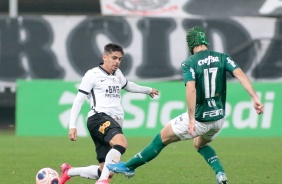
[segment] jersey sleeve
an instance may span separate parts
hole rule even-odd
[[[226,68],[225,66],[226,71],[228,71],[233,77],[233,72],[236,68],[240,68],[239,67],[237,63],[233,61],[232,57],[227,54],[226,53],[226,57],[225,62],[226,62],[225,64]]]
[[[92,70],[88,70],[90,71],[87,71],[83,77],[79,87],[79,92],[81,92],[87,95],[88,95],[91,90],[94,86],[95,78],[94,72]]]
[[[195,72],[193,67],[187,62],[183,62],[181,65],[182,72],[183,78],[185,84],[185,86],[187,82],[190,81],[195,81]]]
[[[137,85],[136,83],[128,81],[127,85],[124,88],[125,90],[130,92],[137,93],[150,94],[152,92],[152,88],[144,86]]]

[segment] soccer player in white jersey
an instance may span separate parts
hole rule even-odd
[[[100,165],[93,165],[85,167],[73,167],[66,163],[62,164],[61,169],[61,174],[59,184],[63,184],[70,180],[74,176],[80,176],[86,178],[99,180],[95,184],[105,184],[109,182],[113,174],[104,165],[106,164],[119,162],[121,156],[125,151],[127,147],[127,142],[122,130],[124,116],[124,112],[121,103],[121,90],[124,89],[130,92],[148,94],[153,98],[154,96],[159,94],[158,90],[149,87],[141,86],[127,80],[124,76],[119,68],[124,54],[122,47],[116,44],[110,43],[104,46],[103,63],[96,67],[87,71],[82,79],[77,95],[73,103],[71,111],[68,136],[70,140],[75,141],[77,137],[76,121],[82,105],[85,99],[88,98],[90,102],[91,109],[88,114],[87,126],[92,139],[96,148],[97,159]]]
[[[226,93],[226,71],[230,73],[237,78],[253,100],[254,108],[258,114],[263,114],[263,106],[250,81],[244,73],[228,54],[208,50],[208,42],[204,29],[196,26],[188,30],[186,38],[189,50],[192,55],[183,62],[181,66],[184,83],[186,87],[186,98],[188,111],[176,117],[169,122],[154,139],[150,144],[125,163],[121,162],[116,164],[110,164],[106,166],[115,173],[122,173],[128,176],[133,176],[135,169],[155,158],[162,150],[166,146],[175,142],[194,139],[194,148],[199,152],[216,174],[216,180],[218,184],[227,184],[228,182],[224,169],[214,149],[208,143],[214,140],[219,133],[223,126],[225,113]]]

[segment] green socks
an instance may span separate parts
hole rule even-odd
[[[219,172],[224,172],[224,170],[219,160],[219,159],[216,154],[214,149],[208,145],[207,145],[203,147],[198,150],[198,151],[204,158],[210,166],[214,170],[216,174]]]
[[[140,166],[145,164],[155,158],[161,151],[166,145],[162,142],[160,134],[158,134],[149,145],[148,145],[140,152],[126,162],[126,167],[127,167],[132,170],[133,170]],[[219,172],[224,172],[224,170],[213,148],[208,145],[206,145],[198,150],[198,151],[212,168],[215,172],[216,174]]]
[[[146,146],[142,151],[138,153],[133,157],[126,162],[126,167],[127,167],[132,170],[148,162],[156,157],[166,145],[162,142],[160,134],[158,134],[149,145]]]

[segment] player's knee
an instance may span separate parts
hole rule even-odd
[[[116,135],[111,139],[109,143],[110,143],[111,146],[118,145],[123,146],[121,147],[127,148],[127,143],[126,139],[123,134],[118,134]]]
[[[211,140],[207,140],[202,137],[196,137],[195,139],[194,137],[194,142],[193,143],[194,147],[197,151],[208,144],[209,142],[210,144]]]
[[[197,143],[193,142],[195,143],[193,144],[195,149],[198,151],[200,148],[200,147]]]
[[[198,137],[194,139],[193,144],[194,147],[197,151],[202,147],[198,138]]]
[[[113,148],[117,150],[122,154],[124,154],[126,150],[126,147],[119,145],[114,145]]]

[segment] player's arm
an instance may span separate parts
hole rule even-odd
[[[87,71],[82,79],[78,92],[74,100],[71,111],[69,126],[69,139],[73,141],[74,141],[77,139],[77,135],[76,122],[78,116],[85,99],[86,99],[89,92],[94,86],[95,80],[94,80],[96,76],[92,70],[88,70],[90,71]]]
[[[78,116],[85,99],[86,99],[87,95],[80,90],[77,94],[74,100],[71,110],[70,120],[69,127],[69,139],[73,141],[75,141],[77,139],[77,135],[76,122]]]
[[[190,66],[189,61],[184,61],[181,65],[182,74],[183,78],[186,88],[186,100],[188,108],[188,114],[189,118],[188,127],[188,133],[194,136],[195,128],[195,113],[196,103],[196,99],[195,74],[194,68]]]
[[[195,116],[196,98],[196,94],[195,81],[188,81],[186,84],[186,98],[188,109],[189,122],[188,131],[192,136],[194,136],[195,126]]]
[[[261,103],[259,98],[255,91],[251,82],[249,79],[245,74],[240,68],[236,68],[232,73],[238,80],[244,88],[248,93],[252,99],[254,103],[254,108],[255,108],[257,113],[260,114],[264,113],[263,112],[263,104]]]
[[[129,92],[136,93],[141,93],[150,95],[152,98],[156,95],[159,95],[159,91],[155,89],[149,87],[143,86],[141,86],[133,82],[128,81],[126,85],[123,89],[124,89]]]

